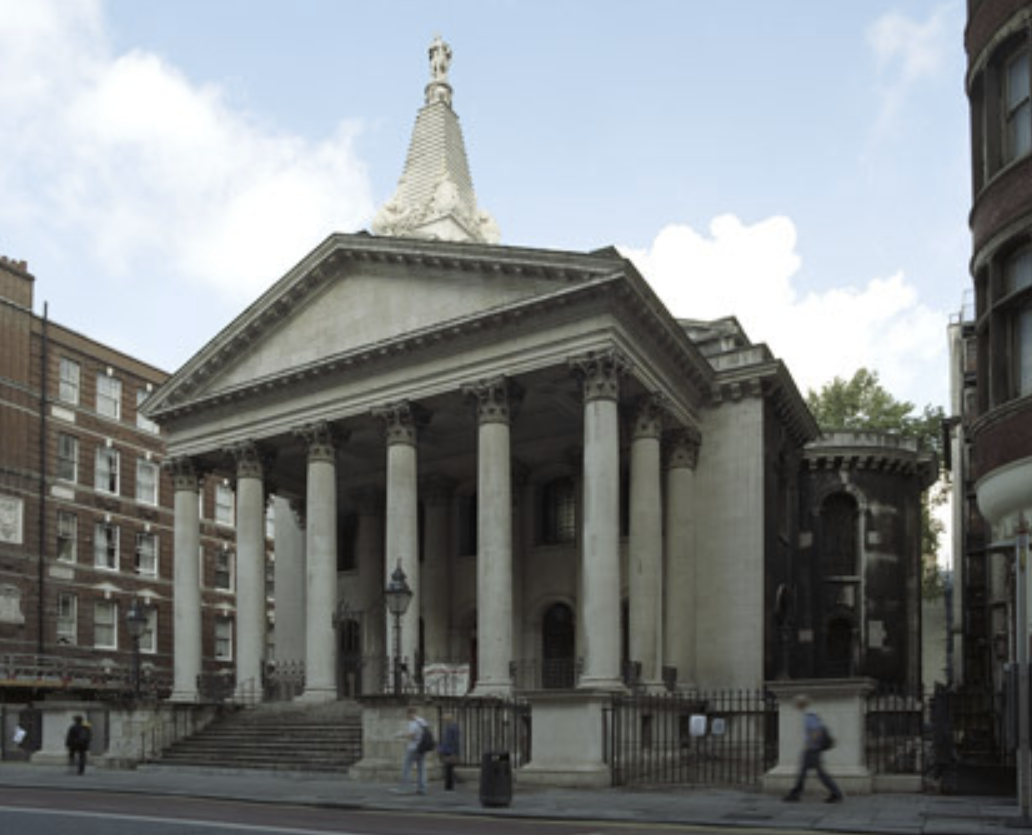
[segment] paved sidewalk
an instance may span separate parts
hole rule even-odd
[[[58,788],[171,795],[368,810],[423,809],[436,812],[533,818],[647,822],[743,828],[751,827],[846,833],[918,833],[960,835],[1032,831],[1020,824],[1020,811],[1014,798],[948,797],[929,795],[878,795],[847,798],[841,805],[824,804],[820,794],[807,795],[799,804],[782,803],[779,798],[751,792],[674,787],[663,789],[547,789],[515,786],[511,806],[486,808],[481,804],[475,771],[455,792],[445,792],[437,782],[426,795],[393,793],[394,785],[307,774],[154,767],[120,770],[91,766],[83,776],[68,773],[64,767],[5,763],[0,764],[0,786]]]

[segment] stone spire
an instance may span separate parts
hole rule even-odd
[[[450,47],[438,35],[429,47],[430,80],[425,89],[425,104],[418,113],[403,173],[393,197],[381,208],[373,222],[373,231],[379,235],[487,243],[496,243],[499,239],[498,228],[493,218],[485,211],[478,209],[458,117],[452,109],[452,88],[447,78],[452,56]]]

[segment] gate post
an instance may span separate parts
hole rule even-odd
[[[561,787],[608,787],[611,782],[610,764],[605,761],[604,710],[614,696],[610,691],[538,691],[527,694],[526,698],[532,709],[532,759],[518,774],[519,783]]]
[[[804,694],[811,700],[810,711],[819,715],[835,739],[835,747],[823,754],[824,765],[846,795],[872,794],[873,780],[865,761],[865,706],[867,695],[875,688],[875,680],[868,678],[816,679],[768,682],[765,686],[779,698],[779,760],[777,766],[763,776],[763,791],[770,794],[786,794],[793,786],[799,769],[803,747],[803,715],[793,706],[796,696]],[[822,788],[814,773],[808,776],[806,790],[817,791]]]

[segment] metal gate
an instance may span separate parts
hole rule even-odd
[[[725,786],[757,786],[764,773],[776,765],[778,756],[778,707],[776,697],[765,691],[730,690],[725,691],[616,695],[604,712],[605,760],[610,765],[613,786],[637,784],[671,784]]]

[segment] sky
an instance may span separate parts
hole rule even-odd
[[[676,317],[704,319],[735,315],[751,338],[784,360],[803,394],[867,366],[894,396],[921,406],[948,404],[947,323],[962,307],[968,276],[970,184],[962,0],[635,0],[361,0],[0,0],[0,254],[26,262],[36,279],[35,309],[55,321],[170,372],[175,370],[331,233],[368,229],[376,210],[393,195],[429,75],[427,46],[439,33],[454,51],[449,74],[480,206],[495,216],[504,244],[581,251],[615,245],[635,263]]]

